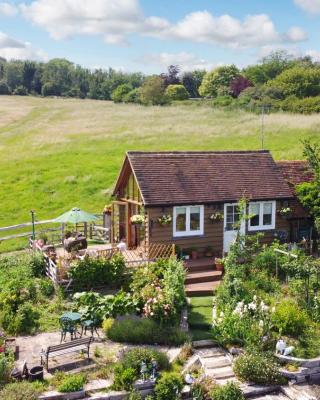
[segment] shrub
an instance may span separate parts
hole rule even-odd
[[[30,334],[34,333],[39,326],[39,321],[40,315],[36,307],[35,307],[30,303],[23,303],[19,308],[15,318],[15,332],[25,334]]]
[[[226,385],[222,386],[218,386],[218,385],[214,387],[210,394],[212,400],[244,400],[245,398],[242,391],[238,385],[236,383],[232,382],[228,382]]]
[[[189,339],[188,335],[177,327],[161,326],[155,321],[148,319],[138,319],[127,318],[120,320],[116,320],[115,322],[109,330],[108,334],[108,338],[114,341],[119,342],[135,344],[152,344],[175,345],[179,345],[185,343]]]
[[[219,92],[224,91],[229,91],[229,86],[232,80],[239,75],[239,69],[234,65],[228,65],[224,66],[218,67],[212,71],[206,73],[199,88],[199,92],[202,97],[208,96],[215,97],[217,96]]]
[[[17,382],[6,385],[4,389],[0,392],[0,398],[4,400],[37,400],[39,397],[39,390],[32,384],[28,382],[24,381],[20,382]]]
[[[183,85],[177,84],[172,84],[167,87],[165,93],[168,97],[169,99],[174,100],[185,100],[189,98],[189,95],[186,89]]]
[[[142,400],[142,396],[141,396],[140,392],[135,390],[136,391],[131,392],[129,396],[129,400]]]
[[[10,376],[14,363],[13,357],[9,356],[5,356],[5,354],[4,353],[0,353],[0,387],[8,383],[10,379]]]
[[[37,253],[32,253],[31,256],[26,256],[24,260],[28,269],[29,267],[31,271],[33,275],[33,276],[37,277],[44,276],[45,272],[46,266],[43,254],[39,252],[35,252]]]
[[[26,96],[28,93],[28,92],[27,88],[21,85],[20,85],[16,87],[13,92],[14,95]]]
[[[86,382],[86,377],[82,374],[73,375],[69,375],[64,377],[58,386],[57,390],[63,393],[76,392],[82,390],[84,385]]]
[[[72,264],[68,275],[73,279],[73,286],[75,290],[84,289],[91,289],[92,287],[104,285],[119,286],[123,281],[126,268],[123,256],[119,254],[116,254],[110,259],[86,257],[82,260],[80,260]]]
[[[101,296],[100,294],[93,292],[87,292],[75,293],[73,298],[75,302],[76,308],[81,310],[84,319],[92,319],[100,323],[105,319],[111,317],[115,317],[119,315],[125,315],[134,311],[134,303],[132,302],[132,298],[130,294],[123,291],[119,291],[115,296],[111,295]]]
[[[272,357],[264,354],[256,353],[247,353],[249,354],[242,355],[237,358],[234,364],[234,371],[236,375],[239,379],[243,381],[252,382],[258,384],[274,384],[283,383],[283,379],[279,371],[279,367]]]
[[[135,381],[138,379],[138,375],[134,368],[126,367],[122,364],[119,364],[115,366],[114,371],[114,379],[113,388],[117,390],[131,390]]]
[[[124,97],[130,92],[133,90],[132,86],[128,84],[120,84],[120,85],[116,87],[116,88],[112,93],[111,97],[113,101],[117,103],[122,102],[124,101]]]
[[[233,101],[233,99],[232,97],[228,95],[223,95],[225,96],[219,96],[214,99],[213,102],[214,105],[219,107],[223,107],[231,105]]]
[[[115,321],[113,318],[106,318],[108,319],[104,319],[102,324],[102,328],[107,338],[108,336],[108,334]]]
[[[290,300],[284,299],[277,305],[275,311],[272,315],[272,321],[276,330],[281,334],[290,335],[294,337],[298,337],[300,335],[304,332],[308,325],[308,317],[305,311],[301,310],[301,309],[294,301]]]
[[[60,91],[58,86],[53,82],[46,82],[42,87],[41,92],[42,96],[46,97],[49,96],[58,96],[60,95]]]
[[[123,102],[128,103],[141,103],[140,98],[140,92],[139,88],[136,88],[132,90],[125,95],[124,94],[123,101]]]
[[[164,373],[158,381],[155,387],[156,400],[175,400],[179,399],[183,388],[183,382],[182,378],[180,374],[174,373]]]
[[[153,349],[145,348],[136,348],[126,352],[122,358],[121,363],[127,367],[133,368],[137,374],[139,374],[142,360],[148,365],[150,364],[154,358],[157,362],[159,370],[165,370],[169,369],[170,364],[167,355],[164,353]]]
[[[165,95],[165,86],[162,78],[158,76],[152,76],[147,78],[143,84],[140,89],[140,99],[142,104],[149,105],[163,105],[168,103],[168,99]]]
[[[168,260],[160,260],[153,264],[148,268],[142,267],[137,269],[134,274],[131,285],[131,289],[133,293],[133,298],[144,315],[157,321],[163,323],[169,323],[174,324],[180,320],[181,311],[186,302],[186,298],[184,289],[185,271],[183,263],[174,259]]]
[[[4,81],[0,81],[0,95],[6,95],[10,94],[10,89],[6,82]]]
[[[320,112],[320,96],[303,98],[301,99],[294,96],[289,96],[280,103],[280,106],[283,111],[287,111],[295,113],[307,114],[318,113]]]
[[[48,278],[44,278],[39,281],[39,287],[40,291],[43,295],[47,297],[51,297],[54,294],[55,290],[53,282],[49,279]]]

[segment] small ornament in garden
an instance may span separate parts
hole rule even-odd
[[[143,381],[147,380],[148,372],[148,368],[146,362],[142,361],[141,364],[140,373],[141,371],[141,376]]]
[[[284,340],[280,339],[276,344],[276,353],[283,354],[286,348],[286,342]]]
[[[144,223],[145,222],[145,218],[144,215],[136,214],[137,215],[132,215],[130,219],[131,223],[136,225],[140,225]]]
[[[221,221],[223,218],[223,214],[220,212],[214,212],[216,213],[212,213],[209,218],[211,218],[209,219],[213,222]]]
[[[166,214],[162,215],[162,216],[158,218],[158,223],[163,226],[168,225],[172,222],[172,218],[170,214]]]
[[[151,378],[155,380],[156,379],[158,374],[157,372],[158,368],[158,364],[156,360],[154,359],[152,359],[151,364],[152,367]]]
[[[289,207],[284,207],[279,210],[281,211],[279,211],[281,216],[286,217],[291,216],[292,214],[292,209]]]

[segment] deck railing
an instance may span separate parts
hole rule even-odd
[[[132,250],[120,250],[115,246],[109,247],[111,248],[97,250],[88,248],[86,254],[90,257],[109,259],[113,257],[116,254],[121,254],[124,258],[127,267],[137,267],[142,265],[146,265],[159,259],[168,259],[175,256],[175,246],[171,244],[158,244],[154,243],[146,247],[137,248]],[[46,265],[46,275],[56,284],[63,285],[68,288],[72,282],[67,277],[67,272],[70,266],[70,258],[62,256],[58,257],[55,261],[45,252],[37,244],[33,244],[32,240],[30,240],[30,247],[35,251],[40,251],[43,253]]]

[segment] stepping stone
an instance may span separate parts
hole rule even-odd
[[[235,377],[234,373],[231,367],[229,366],[225,367],[219,368],[209,368],[205,369],[205,374],[214,378],[217,379],[221,378],[222,379],[224,378]]]
[[[231,366],[231,362],[224,356],[216,356],[218,357],[205,358],[207,359],[203,360],[203,364],[204,368],[210,368],[208,369],[219,368],[229,366]]]
[[[225,355],[224,351],[219,348],[215,347],[217,348],[213,348],[197,350],[196,353],[202,358],[209,358],[219,356],[223,356]]]
[[[206,340],[193,341],[192,343],[192,346],[195,348],[205,348],[216,347],[216,342],[210,339],[208,339]]]

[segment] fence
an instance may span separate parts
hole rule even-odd
[[[44,221],[29,222],[4,227],[0,227],[0,242],[11,241],[34,236],[32,231],[33,225],[36,229],[36,239],[45,236],[47,239],[48,244],[61,244],[68,225],[62,224],[57,225],[53,220],[42,220]],[[98,218],[97,222],[93,223],[83,223],[75,225],[75,230],[90,239],[97,240],[103,242],[110,242],[110,227],[105,226],[104,216],[101,214],[95,214]],[[27,241],[25,246],[19,246],[19,248],[23,247],[27,247]]]
[[[134,250],[127,250],[121,251],[116,247],[111,247],[107,249],[99,250],[87,248],[86,255],[90,257],[99,258],[110,259],[116,254],[120,254],[124,257],[125,263],[127,267],[135,267],[143,265],[146,265],[159,259],[168,259],[171,257],[175,256],[175,246],[170,244],[169,245],[163,244],[152,244],[147,248],[138,248]],[[54,258],[51,254],[44,252],[31,238],[30,242],[30,246],[35,251],[42,251],[43,253],[46,265],[46,275],[56,284],[63,286],[68,289],[73,282],[67,277],[67,272],[70,266],[71,259],[62,256]]]

